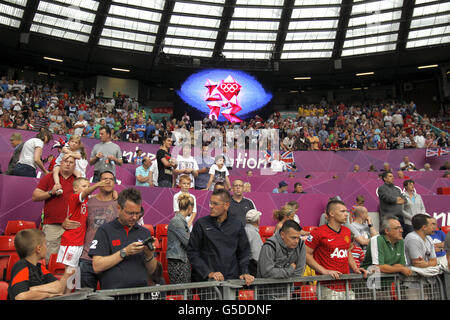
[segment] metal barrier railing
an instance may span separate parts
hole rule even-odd
[[[160,285],[148,287],[102,290],[94,292],[83,289],[69,295],[53,298],[52,300],[147,300],[292,300],[443,300],[450,299],[450,271],[446,271],[441,275],[433,277],[423,277],[416,275],[406,277],[400,274],[390,274],[374,273],[365,278],[358,274],[341,275],[340,280],[334,280],[329,276],[302,277],[286,279],[257,279],[249,286],[245,286],[244,280],[212,281],[171,285]]]

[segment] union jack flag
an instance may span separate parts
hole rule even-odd
[[[441,148],[427,148],[426,151],[426,157],[430,157],[446,155],[450,153],[450,147],[445,147]]]
[[[294,155],[293,151],[288,151],[281,154],[280,160],[285,162],[286,164],[287,171],[295,171],[295,168],[292,166],[295,164]]]

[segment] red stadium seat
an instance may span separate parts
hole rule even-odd
[[[152,236],[154,236],[154,228],[152,224],[144,224],[143,227],[147,228],[151,233]]]
[[[301,288],[301,300],[317,300],[316,287],[315,285],[302,285]]]
[[[264,238],[270,237],[274,234],[275,228],[275,226],[260,226],[259,228],[259,232],[261,236],[262,237],[266,237]]]
[[[158,224],[156,227],[156,238],[160,239],[162,237],[167,237],[167,234],[168,224]]]
[[[166,295],[166,300],[184,300],[184,296],[182,295]]]
[[[10,256],[16,252],[15,250],[14,243],[14,237],[16,236],[0,236],[0,280],[5,280],[7,271],[8,263]]]
[[[20,230],[27,229],[32,229],[36,228],[36,223],[33,221],[13,220],[9,221],[8,221],[5,232],[5,235],[13,235],[17,234]]]
[[[57,262],[57,254],[51,254],[49,260],[48,264],[48,268],[47,268],[49,272],[56,276],[59,275],[63,275],[65,271],[66,266],[64,264]]]
[[[168,241],[167,237],[162,237],[161,240],[161,250],[162,252],[166,252],[167,250],[167,245]]]
[[[8,281],[12,278],[11,277],[12,269],[16,262],[18,262],[20,259],[17,253],[14,253],[9,256],[8,264],[5,279],[3,280]]]
[[[450,230],[450,226],[441,226],[441,230],[445,233],[447,234]]]
[[[7,300],[8,291],[8,287],[9,287],[8,283],[4,281],[0,281],[0,300]]]
[[[254,294],[254,290],[239,290],[238,299],[239,300],[255,300]]]
[[[302,227],[303,230],[309,232],[310,232],[318,227],[316,226],[306,226]]]

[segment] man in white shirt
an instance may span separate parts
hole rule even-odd
[[[177,156],[177,161],[178,165],[176,169],[175,168],[173,173],[177,175],[176,180],[176,185],[179,185],[179,177],[185,174],[189,176],[191,180],[191,184],[190,188],[194,188],[195,184],[195,180],[194,179],[198,176],[198,172],[199,168],[197,161],[191,155],[191,149],[190,145],[185,145],[183,148],[183,154]]]
[[[81,136],[79,137],[83,136],[84,130],[88,125],[88,122],[84,119],[84,115],[82,114],[81,113],[78,117],[78,121],[74,124],[74,134]]]
[[[284,172],[287,170],[285,162],[280,160],[280,155],[277,153],[274,154],[274,158],[271,162],[270,160],[271,168],[272,172]]]
[[[418,148],[425,148],[425,142],[426,140],[421,129],[419,129],[414,137],[414,141],[415,141],[417,149]]]
[[[416,170],[416,168],[415,164],[409,161],[409,157],[408,156],[404,156],[403,158],[403,162],[400,163],[400,170],[405,171],[411,171]]]

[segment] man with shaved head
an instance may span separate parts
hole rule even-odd
[[[350,229],[357,243],[363,250],[365,252],[368,245],[370,241],[370,238],[378,234],[377,230],[375,229],[373,225],[367,209],[363,206],[356,206],[354,209],[355,217],[354,221],[350,225]]]

